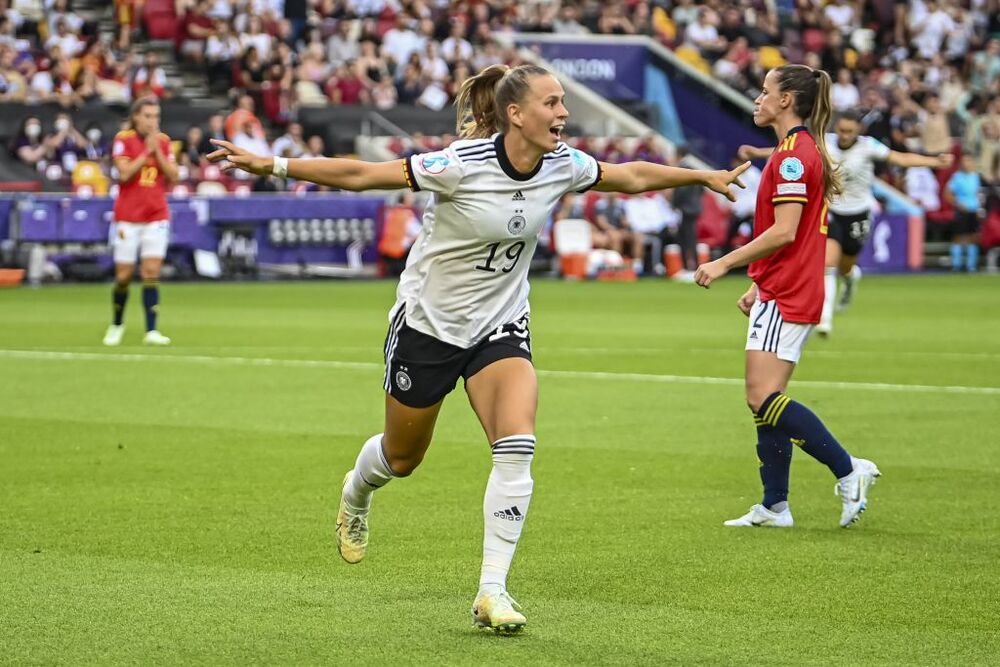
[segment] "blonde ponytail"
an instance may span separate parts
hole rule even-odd
[[[464,139],[487,138],[497,132],[506,132],[508,128],[507,107],[522,102],[530,87],[530,77],[551,74],[546,69],[535,65],[522,65],[512,68],[502,64],[496,64],[483,69],[480,73],[463,82],[454,103],[457,110],[456,131],[459,137]]]
[[[832,118],[832,105],[831,94],[832,82],[827,72],[802,65],[788,64],[776,69],[780,92],[792,92],[795,96],[794,113],[805,120],[820,153],[824,171],[824,195],[827,200],[843,192],[838,168],[830,156],[826,143],[825,135]]]

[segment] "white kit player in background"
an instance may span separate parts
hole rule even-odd
[[[816,328],[817,333],[825,337],[832,333],[835,304],[839,310],[849,305],[856,291],[862,270],[857,266],[858,258],[871,232],[872,224],[873,185],[875,177],[874,163],[884,161],[899,167],[947,168],[954,162],[951,153],[932,156],[894,151],[874,138],[861,135],[862,128],[859,116],[853,112],[845,112],[838,117],[834,124],[834,133],[827,134],[826,143],[832,159],[836,163],[843,190],[841,195],[832,198],[829,208],[829,227],[825,260],[825,295],[821,319]],[[741,146],[739,152],[740,159],[767,158],[773,149]],[[844,281],[838,305],[838,277]]]
[[[728,171],[695,171],[642,162],[606,165],[560,141],[567,117],[562,85],[541,67],[493,65],[464,82],[457,100],[459,140],[444,150],[383,163],[333,158],[308,160],[260,157],[220,140],[208,158],[226,170],[239,169],[258,175],[285,176],[347,190],[423,189],[432,193],[419,235],[412,248],[400,281],[385,343],[385,428],[365,442],[352,470],[345,475],[335,534],[341,557],[356,564],[368,553],[368,519],[373,491],[415,471],[429,447],[441,403],[461,379],[492,450],[493,467],[487,483],[483,507],[484,536],[480,586],[472,608],[473,624],[503,633],[519,632],[527,622],[505,585],[534,489],[530,469],[536,443],[537,382],[531,358],[527,272],[541,229],[563,194],[591,189],[636,193],[697,183],[735,199],[729,187],[750,164]]]

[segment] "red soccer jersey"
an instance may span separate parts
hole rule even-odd
[[[168,183],[159,168],[156,158],[150,154],[143,166],[129,181],[120,183],[119,194],[114,206],[114,221],[141,223],[155,222],[170,219],[166,196]],[[113,143],[112,152],[114,158],[124,157],[134,159],[145,151],[145,141],[133,130],[127,130],[117,134]],[[162,132],[159,136],[160,151],[173,163],[174,158],[170,148],[170,138]]]
[[[803,204],[803,209],[794,242],[771,255],[750,264],[749,275],[758,286],[760,301],[777,300],[781,314],[786,322],[813,324],[819,323],[824,299],[824,261],[827,232],[826,207],[822,158],[813,138],[803,126],[793,128],[770,157],[763,172],[757,196],[753,236],[758,236],[775,223],[775,206],[793,203]]]

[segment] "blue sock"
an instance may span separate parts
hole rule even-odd
[[[156,323],[159,299],[158,281],[145,281],[143,287],[143,302],[145,310],[146,330],[151,331],[156,329]]]
[[[959,271],[962,267],[962,246],[956,243],[952,243],[950,247],[951,263],[951,267],[953,271]]]
[[[113,292],[113,324],[120,326],[123,322],[125,308],[129,293],[129,287],[127,283],[123,285],[116,283]]]
[[[970,272],[974,272],[978,269],[979,246],[975,244],[969,244],[965,246],[967,251],[967,270]]]
[[[838,479],[846,476],[852,472],[853,468],[850,455],[839,443],[815,414],[805,406],[792,400],[780,392],[774,392],[763,402],[757,414],[758,419],[765,424],[776,427],[786,434],[808,454],[827,466]]]
[[[778,503],[787,502],[789,482],[789,477],[793,446],[788,436],[778,429],[764,423],[760,420],[755,418],[758,438],[757,451],[760,467],[759,471],[764,490],[762,503],[766,508],[770,509]]]

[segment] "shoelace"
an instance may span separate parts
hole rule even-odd
[[[520,606],[506,590],[502,590],[497,596],[497,600],[503,605],[512,609],[516,610],[520,610]]]
[[[348,529],[348,535],[352,541],[358,542],[362,541],[366,527],[366,521],[364,517],[357,515],[348,515],[347,527]]]

